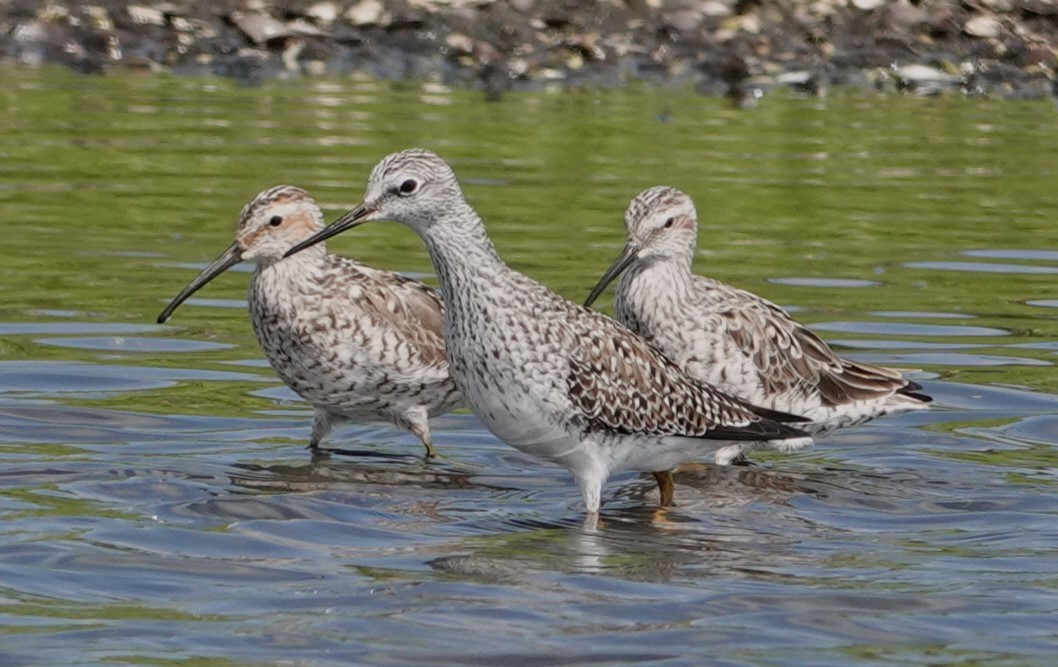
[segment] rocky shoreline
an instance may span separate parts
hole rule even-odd
[[[1058,59],[1058,0],[565,0],[334,0],[242,1],[144,0],[137,2],[0,0],[0,61],[31,66],[57,62],[86,73],[107,73],[124,69],[165,70],[181,74],[218,74],[252,84],[274,77],[340,75],[359,71],[382,79],[420,79],[483,90],[489,98],[500,98],[506,91],[576,86],[617,87],[636,81],[693,86],[705,94],[724,94],[748,106],[770,89],[789,86],[817,95],[838,84],[923,94],[956,93],[1012,98],[1039,98],[1056,94]]]

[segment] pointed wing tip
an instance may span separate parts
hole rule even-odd
[[[801,423],[808,423],[812,421],[810,418],[803,416],[750,404],[748,404],[749,409],[757,415],[765,419],[782,424],[792,423],[796,424]]]
[[[776,423],[779,437],[774,439],[781,440],[793,439],[800,440],[806,440],[811,441],[811,437],[809,433],[799,428],[783,423]],[[809,420],[801,418],[804,422]]]
[[[896,393],[919,401],[925,404],[932,403],[934,399],[929,395],[922,392],[924,388],[921,384],[909,380],[905,385],[898,389]]]
[[[737,426],[720,426],[710,431],[707,437],[714,439],[727,439],[739,441],[778,441],[798,439],[806,439],[811,440],[811,436],[806,432],[793,426],[769,419],[765,418]]]
[[[910,398],[917,400],[925,405],[931,404],[934,400],[931,396],[922,393],[916,392],[902,392],[902,394]]]

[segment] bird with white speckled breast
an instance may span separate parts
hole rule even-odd
[[[660,186],[645,190],[632,200],[625,214],[627,241],[623,250],[597,284],[584,304],[589,307],[612,280],[621,276],[616,289],[615,318],[667,355],[691,376],[756,405],[805,416],[812,421],[798,426],[816,435],[888,414],[926,408],[933,399],[922,393],[922,387],[895,370],[843,358],[806,327],[795,321],[780,307],[752,293],[691,273],[697,238],[697,214],[691,198],[675,188]]]
[[[391,220],[412,228],[425,243],[446,298],[445,341],[452,374],[469,407],[495,436],[521,450],[568,467],[581,491],[589,516],[598,516],[603,483],[614,473],[629,470],[652,472],[658,481],[662,505],[671,504],[673,491],[670,469],[736,441],[780,440],[790,447],[806,446],[811,440],[786,422],[800,418],[759,409],[694,380],[627,329],[611,319],[570,302],[540,284],[508,267],[497,253],[478,214],[468,205],[452,169],[433,152],[413,148],[384,158],[371,173],[362,205],[289,252],[295,253],[344,230],[372,220]]]
[[[428,419],[459,407],[463,402],[448,369],[442,333],[443,305],[437,293],[418,281],[327,253],[323,244],[284,260],[284,253],[324,228],[323,215],[315,201],[301,188],[285,185],[265,190],[242,209],[234,242],[179,293],[157,318],[163,324],[178,306],[208,282],[239,262],[252,261],[256,266],[249,287],[249,306],[253,330],[272,368],[288,386],[315,407],[309,447],[315,450],[335,424],[345,420],[386,420],[410,431],[423,442],[428,457],[435,456]]]

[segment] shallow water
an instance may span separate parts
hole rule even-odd
[[[1058,269],[1058,143],[1052,104],[834,94],[825,100],[771,97],[750,113],[676,89],[512,95],[497,105],[431,85],[338,81],[276,82],[251,90],[221,79],[82,77],[58,70],[7,71],[0,92],[0,197],[6,232],[0,338],[0,664],[703,664],[1051,664],[1058,642],[1058,294],[1053,275]],[[602,526],[586,529],[569,475],[498,443],[468,413],[445,416],[433,424],[441,461],[424,463],[414,437],[377,423],[345,427],[331,443],[346,453],[313,461],[304,450],[311,412],[272,375],[255,344],[245,315],[245,272],[222,277],[180,309],[167,327],[152,324],[165,302],[229,242],[240,207],[261,189],[284,181],[308,187],[332,218],[357,203],[370,166],[391,150],[422,144],[450,158],[508,262],[579,301],[620,247],[622,208],[639,190],[662,182],[693,194],[703,223],[697,269],[785,304],[851,357],[907,368],[936,399],[935,408],[839,432],[794,455],[759,455],[753,468],[692,467],[678,477],[677,508],[655,512],[651,478],[624,474],[608,484]],[[425,254],[409,231],[375,224],[333,240],[331,250],[417,276],[430,275]]]

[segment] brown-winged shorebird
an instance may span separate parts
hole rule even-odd
[[[290,252],[294,252],[369,220],[392,220],[412,228],[424,241],[447,301],[444,334],[452,374],[469,407],[495,436],[518,449],[567,466],[579,487],[589,515],[597,515],[603,483],[614,473],[625,470],[652,471],[658,482],[663,506],[671,503],[673,490],[669,469],[734,441],[782,440],[791,448],[811,443],[804,433],[780,421],[798,421],[796,417],[756,408],[694,380],[616,321],[570,302],[509,267],[500,259],[478,215],[467,202],[451,168],[432,152],[415,148],[388,156],[372,170],[362,204]]]
[[[811,422],[798,426],[814,435],[886,414],[924,408],[932,401],[917,383],[904,379],[898,371],[842,358],[821,339],[774,304],[754,294],[692,273],[697,233],[697,214],[691,198],[674,188],[658,186],[644,191],[632,200],[625,215],[627,241],[621,253],[597,284],[584,304],[589,307],[612,280],[619,276],[615,305],[616,319],[651,343],[697,380],[710,383],[753,404],[810,418]]]
[[[461,398],[449,372],[442,333],[443,307],[436,291],[414,280],[327,253],[323,244],[284,260],[284,253],[324,228],[323,215],[314,200],[301,188],[285,185],[265,190],[242,209],[234,242],[173,299],[158,317],[158,323],[166,322],[176,308],[205,284],[239,262],[250,261],[256,265],[249,287],[249,306],[253,330],[272,368],[290,388],[314,406],[314,416],[309,447],[315,450],[334,425],[345,420],[386,420],[411,431],[425,446],[428,458],[435,455],[428,419],[461,405]]]

